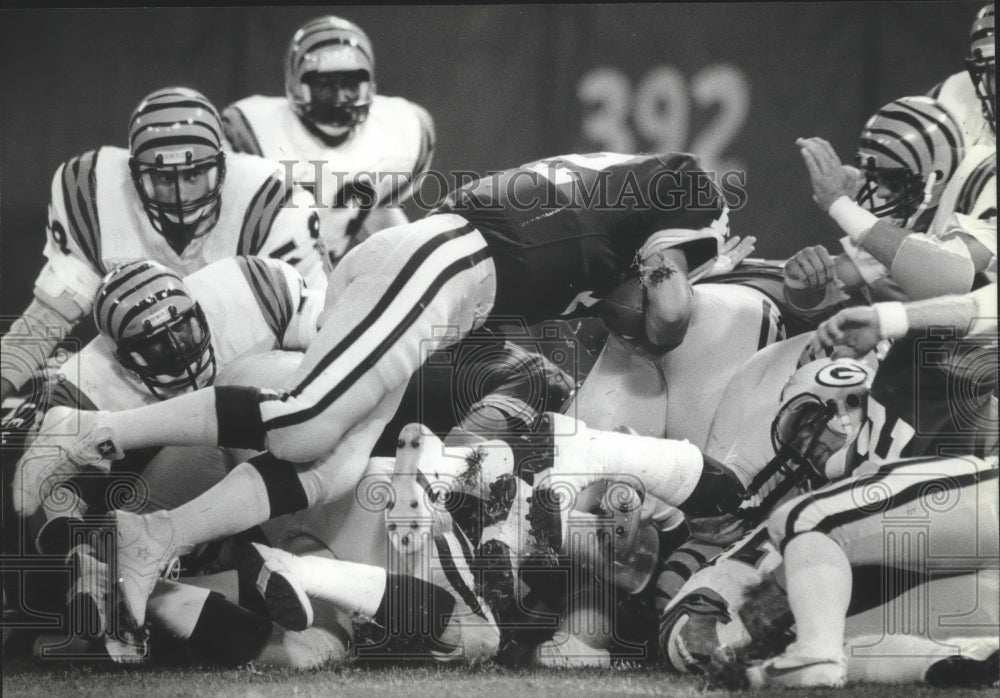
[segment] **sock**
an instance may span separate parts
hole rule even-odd
[[[101,421],[112,429],[115,444],[124,451],[152,446],[183,445],[216,445],[218,441],[218,422],[216,414],[215,390],[203,389],[134,409],[104,413]]]
[[[271,515],[268,492],[263,478],[256,468],[247,462],[235,467],[222,481],[194,499],[170,511],[169,515],[174,527],[175,542],[181,546],[189,545],[194,546],[243,531],[269,519]]]
[[[412,576],[387,573],[385,592],[374,615],[374,622],[381,627],[386,629],[390,636],[429,638],[432,646],[438,645],[450,621],[455,604],[455,598],[450,592],[439,586]]]
[[[821,533],[811,531],[800,534],[787,543],[784,552],[784,560],[788,600],[795,619],[797,640],[786,652],[812,657],[842,657],[847,612],[852,592],[852,575],[849,562],[842,548],[829,537]]]
[[[226,600],[220,593],[209,592],[189,640],[199,657],[228,666],[236,666],[253,660],[260,654],[273,631],[273,625],[266,616],[249,611]]]
[[[383,568],[359,563],[313,556],[294,556],[286,561],[308,596],[331,603],[352,616],[371,618],[375,616],[382,603],[386,590],[386,572]]]

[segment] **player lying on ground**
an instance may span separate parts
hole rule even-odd
[[[997,384],[995,318],[977,325],[974,321],[995,309],[995,286],[959,299],[944,297],[904,306],[876,306],[875,315],[885,336],[909,335],[896,341],[880,367],[866,404],[869,424],[848,448],[843,467],[834,468],[853,476],[783,505],[768,520],[769,537],[783,553],[789,601],[796,625],[796,642],[781,655],[747,671],[752,685],[839,685],[845,681],[844,626],[852,588],[851,565],[868,564],[899,567],[930,576],[954,574],[955,563],[938,570],[936,557],[959,558],[958,569],[965,572],[995,568],[1000,549],[998,526],[997,460],[994,421],[980,420],[964,425],[964,414],[989,415]],[[908,518],[929,524],[926,550],[916,551],[886,545],[887,525]],[[950,338],[932,343],[937,360],[928,363],[914,335],[943,320],[956,331]],[[834,343],[853,337],[850,317],[836,316],[819,336]],[[949,495],[949,506],[935,506],[931,499],[943,491]],[[948,458],[937,455],[941,448],[968,455]],[[832,458],[816,467],[825,473]],[[919,415],[921,430],[914,429],[914,415]]]
[[[676,228],[701,229],[720,219],[725,207],[721,194],[689,155],[640,156],[599,154],[567,156],[530,164],[456,190],[448,212],[376,234],[343,259],[331,276],[319,335],[307,352],[296,380],[283,392],[228,387],[205,390],[137,410],[96,415],[87,434],[63,456],[35,455],[52,463],[36,470],[42,480],[51,472],[75,468],[73,460],[96,461],[99,445],[109,453],[154,445],[212,444],[269,449],[269,453],[237,467],[201,501],[157,519],[156,530],[141,531],[151,520],[120,524],[119,567],[122,587],[134,624],[143,625],[146,598],[172,550],[237,532],[276,516],[332,500],[353,489],[365,467],[371,448],[399,401],[406,384],[428,352],[459,340],[494,315],[516,315],[529,323],[581,310],[622,281],[642,247],[649,252],[638,259],[655,281],[645,290],[649,307],[670,309],[670,278],[677,273],[656,254],[657,231]],[[642,340],[654,348],[670,343],[671,328],[660,323],[656,314],[646,312]],[[584,207],[584,186],[606,186],[621,205],[597,208]],[[690,253],[689,271],[709,263],[718,254],[718,240],[708,238]],[[129,544],[158,538],[155,560],[128,560]],[[15,505],[25,512],[33,503],[15,492]],[[638,186],[639,196],[620,196]],[[315,461],[306,469],[293,463]],[[690,193],[699,191],[697,207]]]

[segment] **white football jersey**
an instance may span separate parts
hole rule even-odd
[[[978,145],[966,149],[963,159],[943,191],[937,209],[925,233],[930,237],[944,242],[960,233],[973,237],[992,253],[992,259],[982,273],[987,281],[995,282],[997,278],[996,239],[997,211],[996,146]],[[905,294],[890,278],[889,270],[869,253],[853,244],[847,237],[841,239],[842,247],[857,267],[860,274],[869,285],[880,281],[884,292],[893,292],[905,299]]]
[[[930,96],[940,101],[952,113],[962,130],[964,141],[966,147],[979,144],[996,148],[995,135],[982,111],[982,104],[977,95],[969,72],[961,71],[950,76],[930,91]]]
[[[275,349],[304,350],[316,332],[316,321],[323,302],[323,294],[308,289],[300,274],[284,261],[257,257],[243,256],[223,259],[204,267],[184,280],[192,296],[200,305],[207,319],[218,372],[238,358]],[[115,357],[113,341],[103,336],[98,336],[75,355],[67,359],[60,367],[51,389],[50,405],[65,405],[87,409],[122,410],[153,403],[157,400],[137,376],[122,366]]]
[[[304,123],[290,107],[286,98],[255,95],[234,103],[223,112],[224,131],[230,147],[236,151],[260,155],[280,163],[285,172],[290,172],[294,181],[314,195],[319,211],[323,240],[332,259],[339,259],[361,227],[367,212],[378,206],[401,204],[411,196],[413,179],[429,168],[435,142],[433,120],[423,108],[401,97],[376,96],[371,104],[367,118],[355,126],[344,141],[334,146],[329,145],[324,136]]]
[[[325,269],[317,247],[318,223],[311,208],[312,196],[284,181],[281,172],[267,159],[239,154],[227,154],[219,217],[208,234],[193,239],[179,255],[152,224],[134,186],[129,169],[129,151],[108,145],[72,158],[58,167],[52,182],[45,254],[50,268],[39,279],[56,278],[83,297],[91,297],[102,276],[122,262],[152,259],[185,276],[215,261],[238,255],[255,255],[279,258],[295,266],[313,288],[325,286]]]

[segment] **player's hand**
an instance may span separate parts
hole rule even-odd
[[[783,269],[784,284],[787,288],[795,290],[824,288],[836,278],[835,261],[822,244],[802,249],[786,262]]]
[[[727,240],[718,258],[706,275],[709,277],[730,272],[750,254],[754,251],[756,238],[752,236],[745,237],[733,236]]]
[[[808,170],[813,190],[813,199],[824,212],[828,211],[832,203],[840,197],[845,195],[852,198],[857,191],[860,180],[860,172],[855,168],[843,164],[829,143],[821,138],[815,137],[806,139],[798,138],[796,142]]]
[[[882,339],[877,312],[870,306],[858,306],[844,309],[821,323],[812,341],[823,347],[837,349],[837,355],[858,358],[873,350]]]

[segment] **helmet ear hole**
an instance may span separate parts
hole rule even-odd
[[[851,393],[845,397],[845,404],[850,408],[857,408],[861,407],[862,403],[862,397],[855,393]]]

